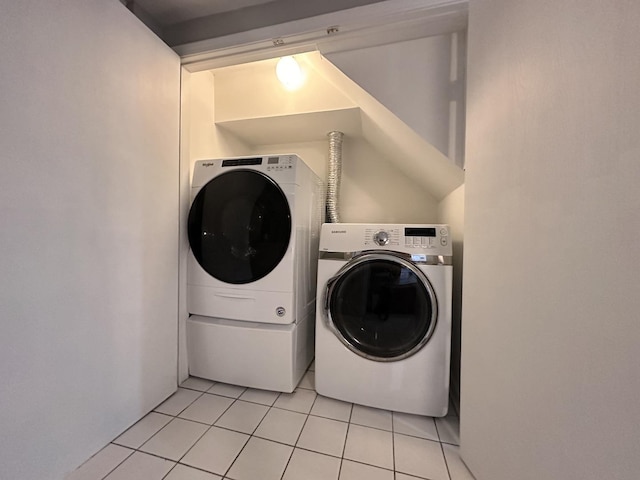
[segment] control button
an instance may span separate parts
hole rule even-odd
[[[405,245],[407,246],[411,246],[413,242],[411,237],[407,237],[409,236],[405,237]]]
[[[441,237],[440,240],[441,245],[443,246],[447,246],[448,244],[448,238],[446,237]]]
[[[421,242],[422,246],[427,246],[429,244],[428,239],[428,237],[421,237]]]
[[[440,234],[444,236],[448,235],[448,230],[445,228],[441,228],[440,230]]]
[[[387,232],[385,231],[379,231],[375,233],[373,238],[375,243],[381,246],[385,245],[389,243],[389,236]]]

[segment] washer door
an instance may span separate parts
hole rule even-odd
[[[194,256],[202,268],[216,279],[231,284],[245,284],[264,278],[278,265],[287,251],[291,234],[291,213],[285,194],[271,178],[255,170],[234,170],[219,175],[206,184],[198,193],[192,204],[188,219],[188,238]]]
[[[368,359],[379,361],[396,361],[413,355],[427,343],[435,328],[437,317],[437,302],[432,286],[421,270],[413,263],[390,253],[367,253],[355,258],[339,271],[337,275],[328,281],[325,300],[325,320],[327,325],[342,342],[353,352]]]

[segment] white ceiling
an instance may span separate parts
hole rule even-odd
[[[278,0],[135,0],[135,3],[147,12],[147,13],[159,26],[163,27],[181,22],[198,18],[262,4],[270,3]]]
[[[170,46],[182,45],[207,39],[225,36],[321,15],[379,2],[386,3],[391,0],[119,0],[124,4]]]

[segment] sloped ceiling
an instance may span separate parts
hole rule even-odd
[[[170,46],[178,45],[247,31],[361,6],[379,2],[383,0],[209,0],[120,0]]]
[[[343,131],[347,137],[358,137],[365,141],[385,159],[435,199],[441,200],[464,182],[464,171],[456,165],[318,52],[310,52],[296,56],[307,73],[307,85],[288,100],[284,97],[278,100],[277,80],[274,74],[276,59],[213,71],[216,82],[217,102],[216,125],[252,146],[273,143],[291,143],[324,140],[327,132],[337,129]]]

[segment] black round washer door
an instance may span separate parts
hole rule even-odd
[[[221,174],[210,181],[198,192],[192,204],[188,219],[188,238],[194,256],[202,268],[216,279],[231,284],[246,284],[263,278],[277,266],[287,251],[291,234],[291,213],[286,197],[278,185],[268,176],[253,170],[235,170]]]
[[[328,287],[327,296],[328,317],[331,329],[348,348],[360,356],[379,361],[394,361],[413,355],[427,343],[435,327],[437,315],[437,305],[434,292],[427,278],[414,264],[389,254],[366,254],[345,267]]]

